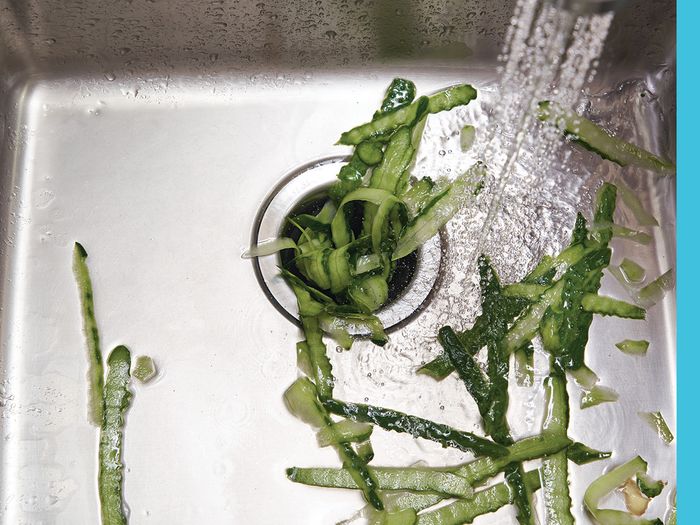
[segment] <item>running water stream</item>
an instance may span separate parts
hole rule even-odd
[[[613,16],[612,12],[586,15],[555,7],[551,2],[539,0],[518,0],[500,59],[503,63],[499,89],[500,99],[494,110],[488,129],[477,146],[492,175],[489,210],[482,229],[482,237],[488,233],[500,208],[504,189],[515,173],[515,167],[522,150],[531,151],[539,173],[546,174],[552,166],[561,142],[561,134],[555,125],[542,123],[537,118],[537,106],[540,101],[551,100],[566,110],[572,110],[581,97],[583,86],[592,79]]]
[[[466,203],[446,227],[448,246],[443,255],[444,273],[439,291],[415,324],[417,334],[409,334],[399,345],[406,344],[414,348],[431,338],[443,324],[470,323],[469,317],[478,309],[478,288],[475,276],[476,258],[482,252],[492,258],[505,281],[519,279],[530,264],[545,251],[554,251],[566,233],[562,225],[568,225],[580,205],[580,188],[586,181],[571,175],[565,165],[568,151],[562,151],[562,132],[553,124],[541,122],[537,116],[537,104],[543,100],[554,101],[564,110],[574,111],[582,99],[585,85],[591,81],[613,16],[612,12],[600,14],[582,14],[555,7],[551,0],[518,0],[509,26],[500,60],[500,78],[495,90],[481,90],[481,109],[467,109],[478,113],[452,116],[457,119],[473,118],[482,120],[469,158],[483,160],[488,167],[489,177],[479,198]],[[437,129],[443,134],[448,126],[443,125]],[[422,161],[430,162],[428,152]]]

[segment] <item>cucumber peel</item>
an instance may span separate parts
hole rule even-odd
[[[131,375],[142,383],[147,383],[157,375],[157,369],[154,360],[148,356],[137,356]]]
[[[646,355],[649,346],[649,342],[645,340],[633,340],[627,339],[615,344],[618,349],[623,352],[632,355]]]
[[[88,354],[88,414],[90,422],[94,425],[101,426],[103,417],[103,404],[104,372],[100,342],[99,331],[96,320],[92,283],[87,264],[88,253],[81,244],[76,241],[73,251],[73,272],[79,289],[82,321]]]
[[[550,122],[556,126],[575,143],[605,159],[624,167],[630,165],[648,169],[664,175],[675,172],[675,165],[668,160],[653,154],[637,146],[614,137],[601,127],[589,120],[581,116],[569,113],[549,101],[539,102],[539,111],[538,116],[540,120]]]
[[[126,525],[127,519],[123,502],[122,489],[124,465],[122,458],[124,415],[129,406],[132,395],[129,388],[131,359],[129,350],[124,346],[118,346],[110,354],[107,361],[108,371],[104,389],[104,405],[103,420],[100,433],[98,457],[99,459],[98,488],[102,521],[102,525]]]
[[[599,508],[599,503],[601,499],[616,488],[624,484],[627,480],[636,476],[641,473],[646,473],[647,464],[641,457],[637,456],[623,465],[619,466],[595,480],[587,489],[584,496],[584,504],[587,510],[600,525],[663,525],[660,519],[641,519],[629,513],[617,510]]]

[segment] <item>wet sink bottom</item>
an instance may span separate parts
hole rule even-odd
[[[295,465],[336,465],[334,452],[318,448],[311,432],[287,413],[280,394],[296,376],[294,349],[298,330],[272,306],[260,289],[251,262],[239,258],[249,242],[257,210],[285,174],[315,159],[348,154],[347,148],[332,146],[341,132],[371,115],[391,77],[402,74],[413,79],[422,93],[467,80],[488,89],[493,75],[488,71],[422,67],[421,71],[371,70],[276,76],[189,78],[185,76],[124,82],[102,78],[38,79],[16,94],[11,228],[1,256],[8,269],[2,313],[3,341],[0,395],[3,523],[96,523],[98,514],[95,481],[97,435],[86,419],[85,358],[71,259],[72,243],[77,239],[88,249],[104,352],[121,343],[156,360],[162,374],[148,386],[136,384],[125,440],[125,497],[131,509],[131,523],[333,523],[349,516],[363,504],[356,493],[308,488],[286,481],[283,469]],[[473,240],[486,210],[479,201],[447,229],[442,256],[447,264],[424,311],[392,334],[392,342],[382,350],[362,341],[351,352],[332,353],[339,397],[396,407],[471,430],[476,427],[474,408],[457,380],[450,378],[438,384],[413,374],[414,368],[437,353],[434,330],[446,322],[466,327],[476,313],[478,297],[473,267]],[[621,402],[572,413],[572,436],[597,449],[614,449],[617,462],[639,453],[649,461],[652,475],[673,481],[675,447],[664,447],[636,413],[641,410],[661,410],[675,428],[675,300],[671,294],[649,314],[647,323],[596,319],[588,353],[591,366],[620,393]],[[521,276],[540,253],[557,249],[567,236],[577,209],[589,210],[591,191],[602,178],[623,176],[661,220],[650,248],[616,241],[613,261],[632,255],[653,276],[675,265],[675,212],[673,179],[656,180],[634,170],[623,173],[580,152],[572,153],[572,172],[557,171],[513,188],[492,236],[484,245],[506,282]],[[459,150],[459,130],[464,123],[485,125],[480,103],[430,121],[428,136],[421,148],[415,176],[455,175],[475,160]],[[591,111],[616,122],[634,122],[635,138],[651,149],[666,148],[657,105],[639,82],[591,101]],[[404,436],[375,432],[376,464],[409,464],[421,459],[436,465],[465,460],[465,455]],[[537,432],[542,401],[538,391],[513,387],[509,418],[517,435]],[[599,473],[599,466],[573,468],[572,490],[579,523],[588,523],[579,505],[585,486]],[[652,349],[643,361],[619,353],[612,345],[621,338],[650,339]],[[510,523],[509,508],[481,521],[490,524]],[[603,291],[623,296],[615,281],[606,277]],[[498,97],[487,89],[478,99],[485,106]],[[666,503],[659,497],[650,512],[661,516]]]

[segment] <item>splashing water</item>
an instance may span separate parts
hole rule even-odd
[[[540,101],[549,100],[570,111],[579,100],[585,83],[592,79],[612,18],[612,13],[583,15],[557,8],[550,3],[539,0],[518,0],[512,20],[506,36],[504,51],[500,58],[504,63],[500,84],[501,99],[495,109],[488,131],[478,146],[493,175],[490,188],[491,202],[482,231],[482,239],[488,233],[499,210],[504,189],[516,172],[515,166],[523,150],[531,151],[539,173],[548,173],[559,149],[561,133],[555,125],[540,123],[537,117],[537,106]]]

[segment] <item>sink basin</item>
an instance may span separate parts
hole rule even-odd
[[[350,149],[334,145],[340,133],[370,118],[391,78],[410,77],[424,94],[464,81],[484,89],[483,103],[458,114],[442,130],[454,141],[457,121],[474,117],[496,99],[497,58],[513,9],[513,2],[348,0],[289,1],[71,0],[0,0],[0,525],[93,524],[100,520],[96,484],[98,431],[87,420],[87,359],[70,256],[75,240],[87,248],[104,354],[120,343],[155,359],[160,374],[149,384],[134,383],[124,442],[125,494],[132,524],[330,524],[351,516],[364,503],[356,492],[305,487],[289,482],[283,473],[289,466],[338,465],[333,450],[318,448],[312,431],[288,414],[280,396],[297,375],[294,347],[300,333],[261,290],[252,262],[239,257],[250,242],[256,216],[282,178],[323,158],[343,159]],[[675,478],[675,446],[663,446],[636,412],[661,409],[672,429],[675,424],[675,297],[672,293],[650,313],[647,324],[605,319],[595,321],[589,351],[591,367],[622,396],[620,402],[572,413],[572,436],[595,448],[614,451],[616,465],[639,452],[649,461],[652,475],[670,481],[668,491],[654,501],[649,512],[662,516]],[[584,109],[650,150],[675,158],[675,2],[638,0],[625,3],[616,15]],[[469,431],[478,428],[471,403],[456,378],[437,383],[413,375],[414,368],[438,352],[433,333],[406,343],[418,317],[390,334],[394,343],[381,350],[362,340],[350,352],[332,353],[341,396],[431,416]],[[589,210],[591,192],[603,177],[624,179],[661,221],[649,248],[623,242],[615,244],[615,259],[634,256],[653,276],[675,265],[675,183],[638,170],[620,170],[575,151],[577,185],[559,208],[542,194],[537,217],[548,216],[547,236],[537,236],[536,217],[509,257],[498,253],[498,241],[487,245],[504,278],[524,272],[537,254],[565,243],[576,207]],[[375,432],[376,464],[406,465],[422,459],[433,465],[455,464],[469,457],[406,436]],[[515,389],[511,409],[515,433],[538,433],[542,396],[537,389]],[[604,466],[571,467],[574,512],[580,524],[591,523],[582,508],[582,493]],[[624,338],[650,339],[650,353],[643,361],[620,354],[612,344]],[[476,311],[477,293],[471,282],[472,309],[448,312],[439,321],[468,325]],[[474,523],[511,524],[513,509],[505,508]],[[443,145],[438,138],[417,170],[449,169],[429,162]],[[439,302],[447,290],[439,280],[428,301]],[[603,290],[619,294],[624,291],[608,277]],[[539,246],[533,253],[524,248],[529,240]]]

